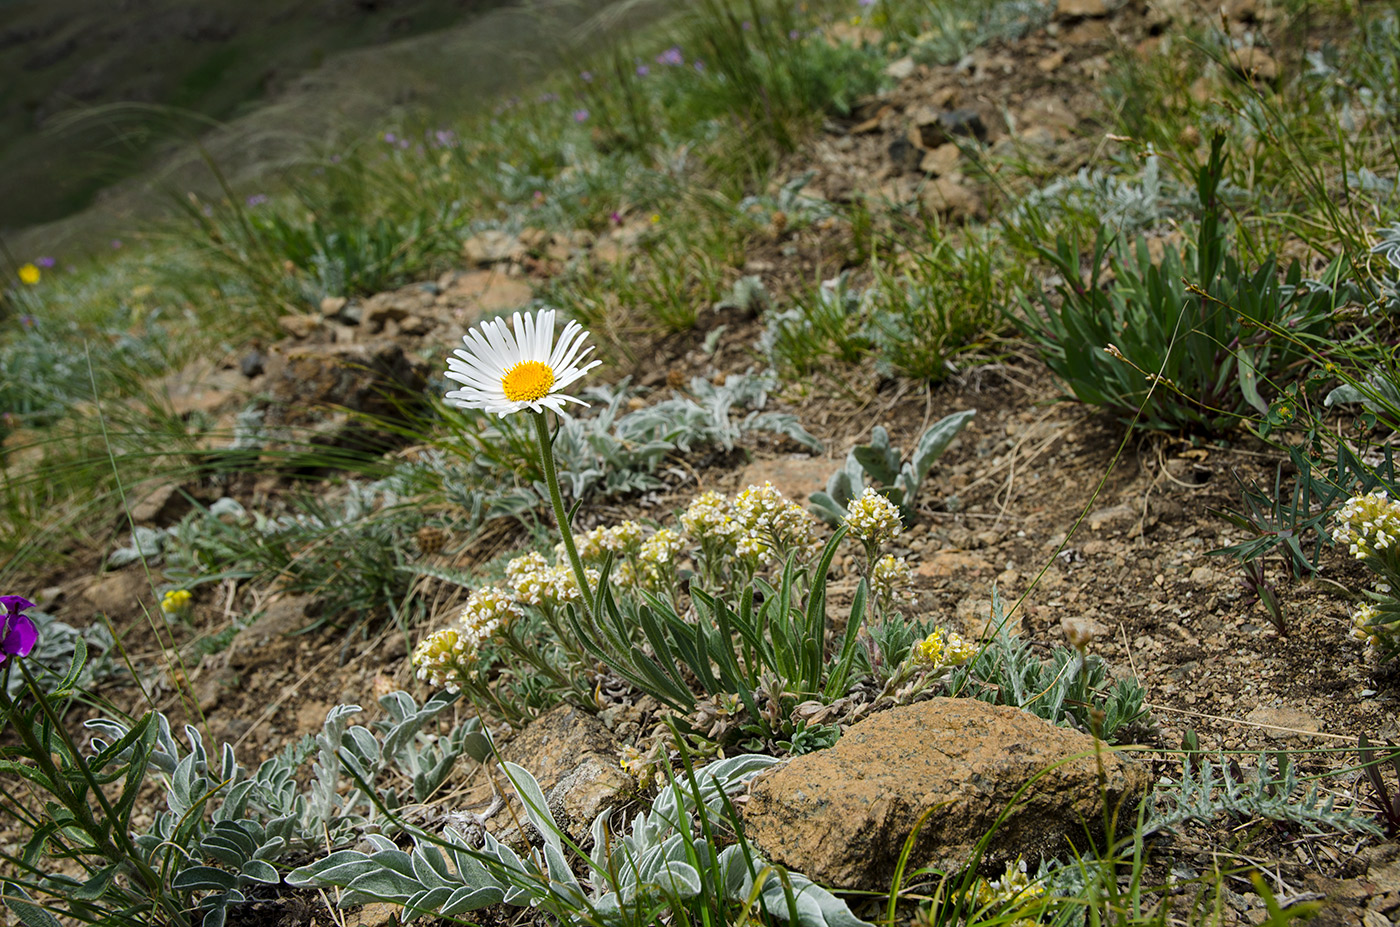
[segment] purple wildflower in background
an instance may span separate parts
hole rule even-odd
[[[249,208],[254,208],[268,202],[268,197],[264,194],[259,193],[247,197],[246,204]]]
[[[638,64],[636,68],[636,74],[640,77],[645,77],[649,75],[649,67],[644,64]]]
[[[581,80],[586,83],[592,83],[594,76],[591,71],[585,70],[580,73]]]
[[[540,103],[549,103],[558,101],[559,97],[555,92],[545,92],[538,97]]]
[[[383,134],[383,139],[386,143],[391,145],[396,143],[398,139],[395,133],[391,132],[387,132]]]
[[[858,6],[865,8],[867,8],[874,5],[875,0],[858,0]]]
[[[705,65],[702,59],[696,59],[693,64],[694,67],[697,72],[703,72],[705,69]]]
[[[401,149],[407,150],[412,144],[408,139],[401,139],[398,143],[398,147]]]
[[[457,138],[455,132],[451,130],[437,130],[434,134],[434,138],[435,142],[438,147],[454,147]]]
[[[752,24],[749,20],[742,21],[742,31],[752,31]]]
[[[588,120],[590,114],[586,108],[581,108],[573,111],[573,118],[576,123],[582,123]]]
[[[54,267],[56,263],[56,259],[50,256],[42,256],[35,259],[35,264],[41,268],[45,268],[46,269]]]
[[[23,613],[25,609],[36,607],[33,603],[19,596],[0,596],[0,604],[6,611],[0,631],[0,662],[11,656],[25,657],[32,651],[38,636],[37,629],[31,619]]]
[[[29,330],[35,328],[37,321],[35,317],[31,314],[23,314],[18,317],[22,328]]]
[[[673,46],[656,57],[656,63],[669,66],[678,66],[684,64],[684,58],[682,53],[678,46]]]
[[[122,240],[115,238],[111,240],[110,245],[113,250],[120,249],[123,245]]]

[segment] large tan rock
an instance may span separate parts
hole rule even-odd
[[[500,749],[501,758],[527,769],[540,785],[556,821],[573,840],[587,842],[593,819],[602,811],[620,806],[635,794],[635,782],[619,767],[617,742],[599,719],[572,706],[562,705],[527,725]]]
[[[1103,748],[1096,757],[1093,737],[1051,725],[1025,711],[964,698],[939,698],[882,712],[851,727],[832,749],[797,757],[756,781],[743,813],[746,836],[769,858],[822,883],[853,890],[887,891],[902,847],[922,815],[932,810],[917,837],[908,865],[954,871],[968,866],[976,844],[1009,806],[1015,805],[990,840],[982,863],[993,870],[1021,855],[1031,862],[1044,855],[1063,855],[1071,844],[1084,849],[1088,832],[1101,832],[1105,800],[1127,812],[1140,801],[1150,781],[1146,769]],[[1035,780],[1017,801],[1018,790]]]

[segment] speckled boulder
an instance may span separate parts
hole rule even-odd
[[[1105,801],[1126,813],[1138,805],[1150,782],[1145,767],[1104,747],[1096,755],[1093,737],[1052,725],[1024,711],[964,698],[940,698],[882,712],[850,728],[832,749],[795,758],[756,780],[743,813],[746,836],[769,858],[825,884],[848,889],[887,891],[902,847],[922,814],[933,808],[916,841],[909,867],[934,866],[949,872],[967,866],[975,845],[1026,784],[1034,780],[990,840],[983,862],[991,869],[1022,854],[1034,865],[1041,855],[1063,855],[1071,844],[1084,849],[1090,832],[1101,837]]]

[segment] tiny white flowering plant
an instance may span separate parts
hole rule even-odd
[[[1368,600],[1353,612],[1351,636],[1364,642],[1369,653],[1381,659],[1391,659],[1400,653],[1400,600],[1395,592],[1400,589],[1400,501],[1390,499],[1386,490],[1377,490],[1350,498],[1337,512],[1333,536],[1336,541],[1346,547],[1353,557],[1362,561],[1377,577],[1372,589],[1364,593]]]

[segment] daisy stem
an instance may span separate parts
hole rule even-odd
[[[585,615],[592,620],[592,594],[584,568],[574,542],[571,525],[560,491],[546,411],[533,412],[538,442],[540,446],[541,460],[554,512],[563,543],[579,586]]]

